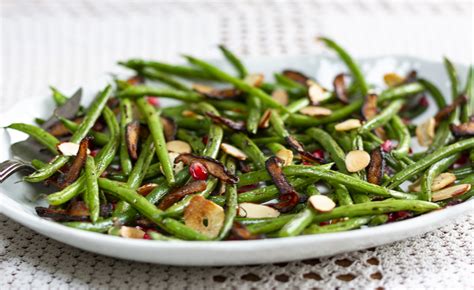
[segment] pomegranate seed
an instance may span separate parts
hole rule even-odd
[[[312,155],[319,159],[323,160],[324,158],[325,152],[321,149],[316,149],[316,150],[312,152]]]
[[[412,148],[410,146],[409,148],[409,154],[412,154],[413,152]]]
[[[454,167],[458,167],[464,165],[469,161],[469,157],[468,154],[462,154],[454,164]]]
[[[423,107],[428,107],[429,103],[427,98],[426,96],[422,96],[419,101],[418,104],[419,105]]]
[[[147,99],[148,103],[154,106],[155,107],[160,107],[160,102],[158,97],[154,97],[148,96]]]
[[[100,149],[95,149],[91,151],[90,155],[93,157],[95,157],[100,151]]]
[[[397,212],[393,212],[388,214],[388,222],[392,222],[401,220],[409,218],[413,216],[413,215],[411,212],[407,211],[399,211]]]
[[[206,135],[202,137],[202,141],[204,145],[207,145],[208,141],[208,136]]]
[[[385,140],[381,145],[382,150],[385,152],[390,152],[393,148],[393,144],[391,140]]]
[[[191,175],[194,180],[206,180],[208,176],[208,173],[206,167],[202,164],[198,162],[195,162],[191,164],[189,168],[189,171]]]
[[[147,240],[151,240],[151,238],[146,232],[143,237],[143,239]]]

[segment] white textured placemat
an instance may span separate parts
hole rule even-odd
[[[242,55],[266,55],[316,53],[323,49],[313,42],[315,35],[327,35],[336,39],[357,56],[393,54],[407,54],[430,59],[439,59],[445,54],[457,62],[468,63],[473,61],[473,1],[467,1],[245,1],[190,1],[180,2],[113,0],[47,1],[1,0],[0,112],[18,100],[47,93],[49,83],[63,89],[94,83],[106,77],[106,72],[117,72],[116,60],[132,57],[158,58],[176,62],[181,51],[205,57],[218,57],[215,45],[222,42]],[[463,217],[455,223],[421,237],[373,249],[323,259],[282,264],[246,267],[200,268],[168,267],[117,260],[84,252],[45,238],[0,215],[0,289],[13,288],[107,287],[120,288],[259,288],[376,288],[473,288],[473,216]]]

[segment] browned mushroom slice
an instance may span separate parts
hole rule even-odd
[[[361,112],[365,120],[369,120],[376,116],[378,112],[377,102],[378,98],[378,95],[374,94],[368,94],[365,99]]]
[[[264,237],[261,235],[257,235],[253,234],[242,224],[238,222],[234,222],[232,227],[230,231],[230,236],[229,234],[228,240],[250,240],[261,239]]]
[[[216,177],[220,180],[227,183],[233,184],[238,183],[239,179],[238,177],[230,173],[222,163],[217,160],[213,159],[209,157],[192,155],[194,154],[184,153],[186,154],[181,154],[175,159],[174,163],[183,162],[185,165],[189,165],[194,162],[198,162],[205,166],[209,174],[210,174]]]
[[[311,79],[310,78],[304,74],[300,72],[292,70],[284,70],[282,73],[284,76],[296,82],[305,86],[307,86],[307,81]]]
[[[273,156],[268,158],[265,164],[267,171],[271,177],[273,182],[278,189],[280,193],[279,198],[279,202],[270,205],[275,208],[281,212],[287,212],[293,209],[302,199],[300,195],[292,186],[288,181],[283,173],[281,166],[281,161],[277,156]]]
[[[467,97],[465,95],[461,95],[455,99],[452,104],[447,106],[441,110],[436,114],[434,118],[435,118],[436,122],[439,122],[447,118],[458,106],[463,104],[467,101]]]
[[[89,216],[83,216],[73,215],[69,214],[66,210],[62,209],[57,209],[41,207],[36,207],[35,210],[38,215],[39,216],[45,218],[51,219],[58,222],[82,221],[87,221],[89,220]]]
[[[177,131],[177,127],[175,123],[171,118],[162,116],[160,118],[162,124],[165,137],[166,141],[171,141],[175,140],[176,133]]]
[[[451,124],[450,126],[451,132],[452,132],[454,136],[459,137],[474,136],[474,121],[471,117],[471,119],[469,122],[458,125]]]
[[[314,155],[309,152],[305,151],[304,146],[300,143],[292,136],[289,136],[285,138],[285,140],[290,147],[298,152],[298,153],[302,159],[309,162],[324,163],[323,159]]]
[[[135,160],[138,158],[138,144],[140,133],[140,125],[139,121],[135,120],[127,124],[126,129],[126,142],[129,154],[132,159]]]
[[[200,94],[201,94],[208,98],[213,99],[223,100],[230,99],[234,99],[238,98],[244,94],[240,90],[233,88],[220,89],[216,89],[211,87],[199,84],[195,84],[192,86],[193,90]]]
[[[165,196],[158,206],[161,210],[165,210],[175,203],[183,198],[187,195],[203,191],[206,189],[206,182],[202,180],[196,180],[190,182],[183,186],[175,189]]]
[[[345,81],[345,76],[347,76],[343,73],[337,75],[333,81],[333,85],[335,94],[338,100],[345,104],[349,102],[347,93],[347,89]]]
[[[130,85],[136,85],[141,84],[145,82],[145,78],[143,76],[139,75],[135,75],[127,79],[126,82]]]
[[[79,145],[79,149],[76,156],[68,170],[61,178],[59,183],[61,186],[63,188],[71,184],[78,178],[87,158],[88,152],[89,142],[91,138],[87,137],[82,139]]]
[[[83,201],[76,200],[72,201],[68,207],[68,211],[67,209],[68,214],[75,216],[89,216],[90,214],[89,210],[85,202]]]
[[[385,163],[382,149],[379,147],[371,151],[370,158],[370,162],[367,169],[367,181],[370,183],[380,185],[381,183],[384,171]]]
[[[234,121],[230,119],[220,116],[214,114],[210,112],[206,112],[206,115],[211,118],[212,122],[217,124],[221,124],[235,131],[244,132],[246,132],[246,127],[245,122],[239,121]]]
[[[148,183],[139,187],[137,190],[138,193],[143,196],[146,196],[158,186],[158,184],[154,183]]]

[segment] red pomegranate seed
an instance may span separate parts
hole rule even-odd
[[[399,211],[397,212],[393,212],[388,214],[388,222],[392,222],[401,220],[409,218],[413,216],[413,215],[411,212],[407,211]]]
[[[158,97],[152,97],[151,96],[147,97],[147,99],[148,103],[156,107],[160,107],[160,102]]]
[[[198,180],[206,180],[208,176],[208,173],[206,167],[202,164],[198,162],[195,162],[191,164],[189,168],[189,171],[193,179]]]
[[[314,156],[319,159],[324,159],[325,152],[321,149],[317,149],[313,151],[312,154]]]
[[[202,137],[202,141],[204,145],[207,145],[208,141],[208,136],[206,135]]]
[[[147,240],[151,240],[151,238],[146,232],[143,237],[143,239]]]
[[[454,164],[454,167],[458,167],[466,164],[469,160],[469,155],[467,154],[462,154]]]
[[[381,144],[381,147],[384,152],[390,152],[393,148],[393,144],[391,140],[385,140],[384,143]]]
[[[100,149],[95,149],[91,151],[90,155],[93,157],[95,157],[100,151]]]
[[[427,98],[426,96],[422,96],[419,101],[418,104],[419,105],[423,107],[428,107],[429,103]]]

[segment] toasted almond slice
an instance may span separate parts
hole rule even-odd
[[[322,195],[314,195],[309,198],[309,201],[313,207],[315,209],[320,212],[329,212],[333,210],[336,206],[336,205],[333,200],[326,196]]]
[[[154,183],[148,183],[141,186],[137,189],[137,191],[140,195],[145,196],[147,195],[153,190],[157,187],[158,187],[158,184]]]
[[[174,163],[175,159],[180,155],[180,153],[174,152],[170,152],[168,153],[170,161],[173,165],[173,170],[175,174],[176,174],[181,171],[184,167],[184,165],[182,162]],[[160,169],[163,174],[163,169],[160,163]]]
[[[283,166],[287,166],[292,164],[293,158],[294,158],[293,151],[285,148],[280,150],[275,154],[279,159],[283,160]]]
[[[435,134],[435,130],[436,122],[434,118],[432,117],[417,126],[416,131],[417,140],[421,146],[429,146],[432,144]]]
[[[208,86],[200,84],[195,84],[197,83],[193,84],[192,85],[192,89],[198,92],[198,93],[205,94],[211,93],[214,89],[213,87]]]
[[[471,189],[471,185],[469,184],[458,184],[460,185],[455,185],[432,193],[432,201],[438,201],[443,200],[463,194],[467,192]]]
[[[76,156],[79,150],[80,145],[75,143],[69,142],[63,142],[59,144],[58,143],[57,148],[62,155],[67,156]],[[87,154],[90,154],[90,150],[88,148],[87,150]]]
[[[236,147],[232,145],[225,143],[221,143],[221,144],[220,148],[226,153],[240,160],[246,160],[248,156],[242,151]]]
[[[315,105],[327,99],[330,95],[325,93],[325,90],[318,84],[312,81],[308,81],[309,88],[308,89],[308,95],[312,105]]]
[[[137,239],[141,239],[144,237],[145,233],[143,230],[133,227],[123,226],[120,229],[120,236],[127,238]]]
[[[263,114],[259,122],[258,128],[268,128],[271,115],[272,111],[271,109],[267,109]]]
[[[245,202],[240,204],[239,203],[238,214],[240,217],[253,218],[267,218],[278,217],[280,214],[280,212],[273,208],[265,205],[250,203]]]
[[[244,82],[245,82],[250,85],[256,87],[260,87],[262,84],[264,80],[264,75],[262,74],[249,74],[244,78]]]
[[[384,75],[384,80],[385,84],[389,87],[394,87],[399,85],[405,82],[406,79],[403,77],[395,73],[388,73]]]
[[[213,238],[217,237],[223,225],[225,216],[223,208],[211,201],[204,198],[204,197],[198,195],[193,197],[190,201],[189,205],[185,208],[184,213],[184,221],[187,226],[208,237]]]
[[[431,188],[432,191],[437,191],[442,189],[446,187],[456,181],[456,177],[454,174],[450,173],[443,173],[439,175],[432,181]],[[411,185],[409,186],[409,190],[415,192],[420,192],[421,190],[421,179],[419,179]]]
[[[186,142],[179,140],[173,140],[175,141],[170,141],[166,143],[167,150],[170,152],[183,153],[191,153],[192,151],[192,149],[190,145]]]
[[[288,93],[283,89],[278,88],[280,89],[275,89],[272,93],[272,98],[274,99],[281,104],[285,106],[288,105],[289,99]]]
[[[342,122],[335,125],[335,130],[338,131],[347,131],[355,129],[361,127],[362,125],[359,119],[349,119],[347,120]]]
[[[369,165],[370,161],[370,154],[365,151],[361,150],[354,150],[349,152],[346,156],[345,163],[346,167],[349,172],[357,172],[363,169],[364,169]]]
[[[181,113],[181,114],[183,117],[187,117],[199,119],[203,119],[205,117],[201,115],[194,112],[195,111],[187,110],[183,110]]]
[[[420,192],[421,190],[421,178],[418,179],[408,186],[408,190],[412,192]]]
[[[308,106],[300,110],[300,113],[310,116],[328,116],[332,114],[332,110],[323,107],[315,106]]]

